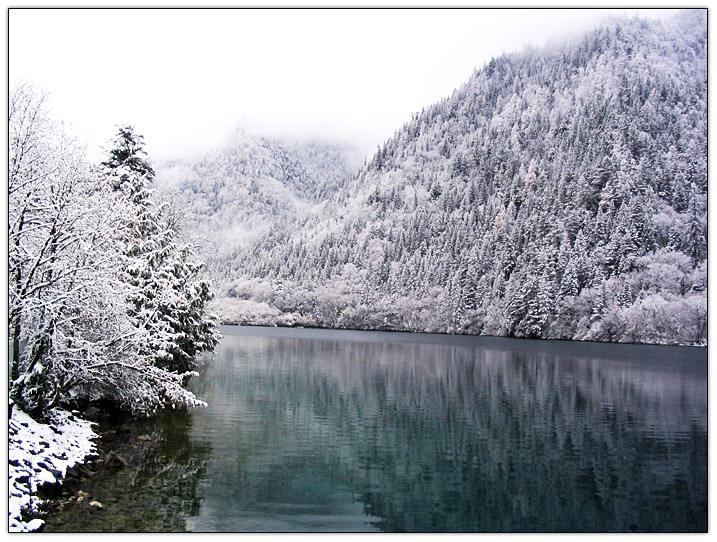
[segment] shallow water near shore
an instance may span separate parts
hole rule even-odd
[[[705,531],[707,526],[707,352],[702,348],[619,345],[393,333],[223,326],[221,344],[190,387],[210,406],[188,412],[166,412],[150,420],[135,422],[105,440],[127,463],[120,468],[103,467],[79,484],[87,499],[70,502],[48,519],[46,531],[270,531],[419,531],[500,532]],[[88,500],[101,501],[103,509],[91,512]]]

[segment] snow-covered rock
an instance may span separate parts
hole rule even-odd
[[[56,408],[50,412],[50,423],[46,424],[37,422],[15,405],[10,404],[12,411],[9,422],[9,448],[8,452],[9,468],[9,531],[14,532],[38,531],[44,524],[44,520],[31,517],[41,512],[42,501],[37,495],[38,488],[44,484],[53,484],[62,482],[70,468],[84,461],[97,453],[94,441],[98,436],[92,429],[93,423],[79,418],[67,411]]]

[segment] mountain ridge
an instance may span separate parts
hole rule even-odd
[[[248,248],[239,250],[229,265],[224,291],[238,303],[263,303],[275,316],[252,320],[252,314],[223,307],[227,319],[378,329],[401,329],[565,339],[698,344],[706,341],[706,23],[703,11],[682,12],[669,21],[623,20],[603,26],[570,44],[498,56],[472,74],[467,83],[402,126],[355,175],[344,175],[333,192],[307,214],[290,217]]]

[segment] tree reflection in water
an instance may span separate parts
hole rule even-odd
[[[189,435],[193,417],[188,412],[173,411],[162,413],[154,418],[132,422],[125,427],[120,427],[116,435],[105,439],[102,445],[103,449],[117,454],[128,463],[124,468],[103,467],[81,484],[78,489],[90,495],[81,502],[71,501],[62,511],[49,517],[45,531],[134,532],[182,532],[186,530],[186,518],[198,514],[200,502],[196,492],[198,480],[204,475],[211,448],[206,444],[191,441]],[[102,502],[103,510],[92,512],[88,503],[94,500]]]
[[[310,337],[320,332],[302,331],[308,339],[280,330],[274,332],[246,331],[246,335],[225,337],[217,360],[207,369],[198,392],[212,404],[193,428],[196,439],[211,441],[214,455],[207,474],[212,485],[201,486],[205,501],[193,527],[202,530],[342,530],[429,531],[666,531],[703,530],[706,526],[706,387],[704,351],[619,345],[571,345],[508,340],[428,343],[396,341],[396,334],[377,334],[383,340],[328,340]],[[364,518],[348,505],[352,500],[362,503]],[[273,333],[277,336],[249,336],[253,333]]]
[[[91,496],[107,506],[94,516],[76,506],[63,513],[66,530],[225,531],[689,531],[705,531],[707,516],[706,352],[702,349],[566,343],[381,333],[227,328],[215,356],[192,387],[210,406],[187,413],[170,413],[146,423],[152,442],[138,448],[127,469],[99,475],[89,482]]]

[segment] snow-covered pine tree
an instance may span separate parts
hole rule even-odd
[[[688,230],[684,250],[692,259],[694,266],[706,258],[706,237],[704,231],[703,220],[704,212],[701,211],[698,200],[698,193],[696,185],[693,182],[690,186],[688,209],[687,211],[688,217]]]
[[[199,276],[203,265],[194,258],[191,247],[181,244],[179,213],[167,202],[155,202],[150,186],[154,178],[154,171],[146,156],[143,139],[130,125],[118,129],[109,153],[109,159],[101,164],[110,186],[121,194],[125,207],[124,220],[130,233],[125,236],[125,265],[122,278],[131,286],[129,315],[134,327],[144,339],[141,346],[142,353],[153,358],[158,367],[182,373],[193,369],[196,365],[196,354],[213,349],[218,341],[215,318],[207,313],[206,304],[213,296],[208,282]]]

